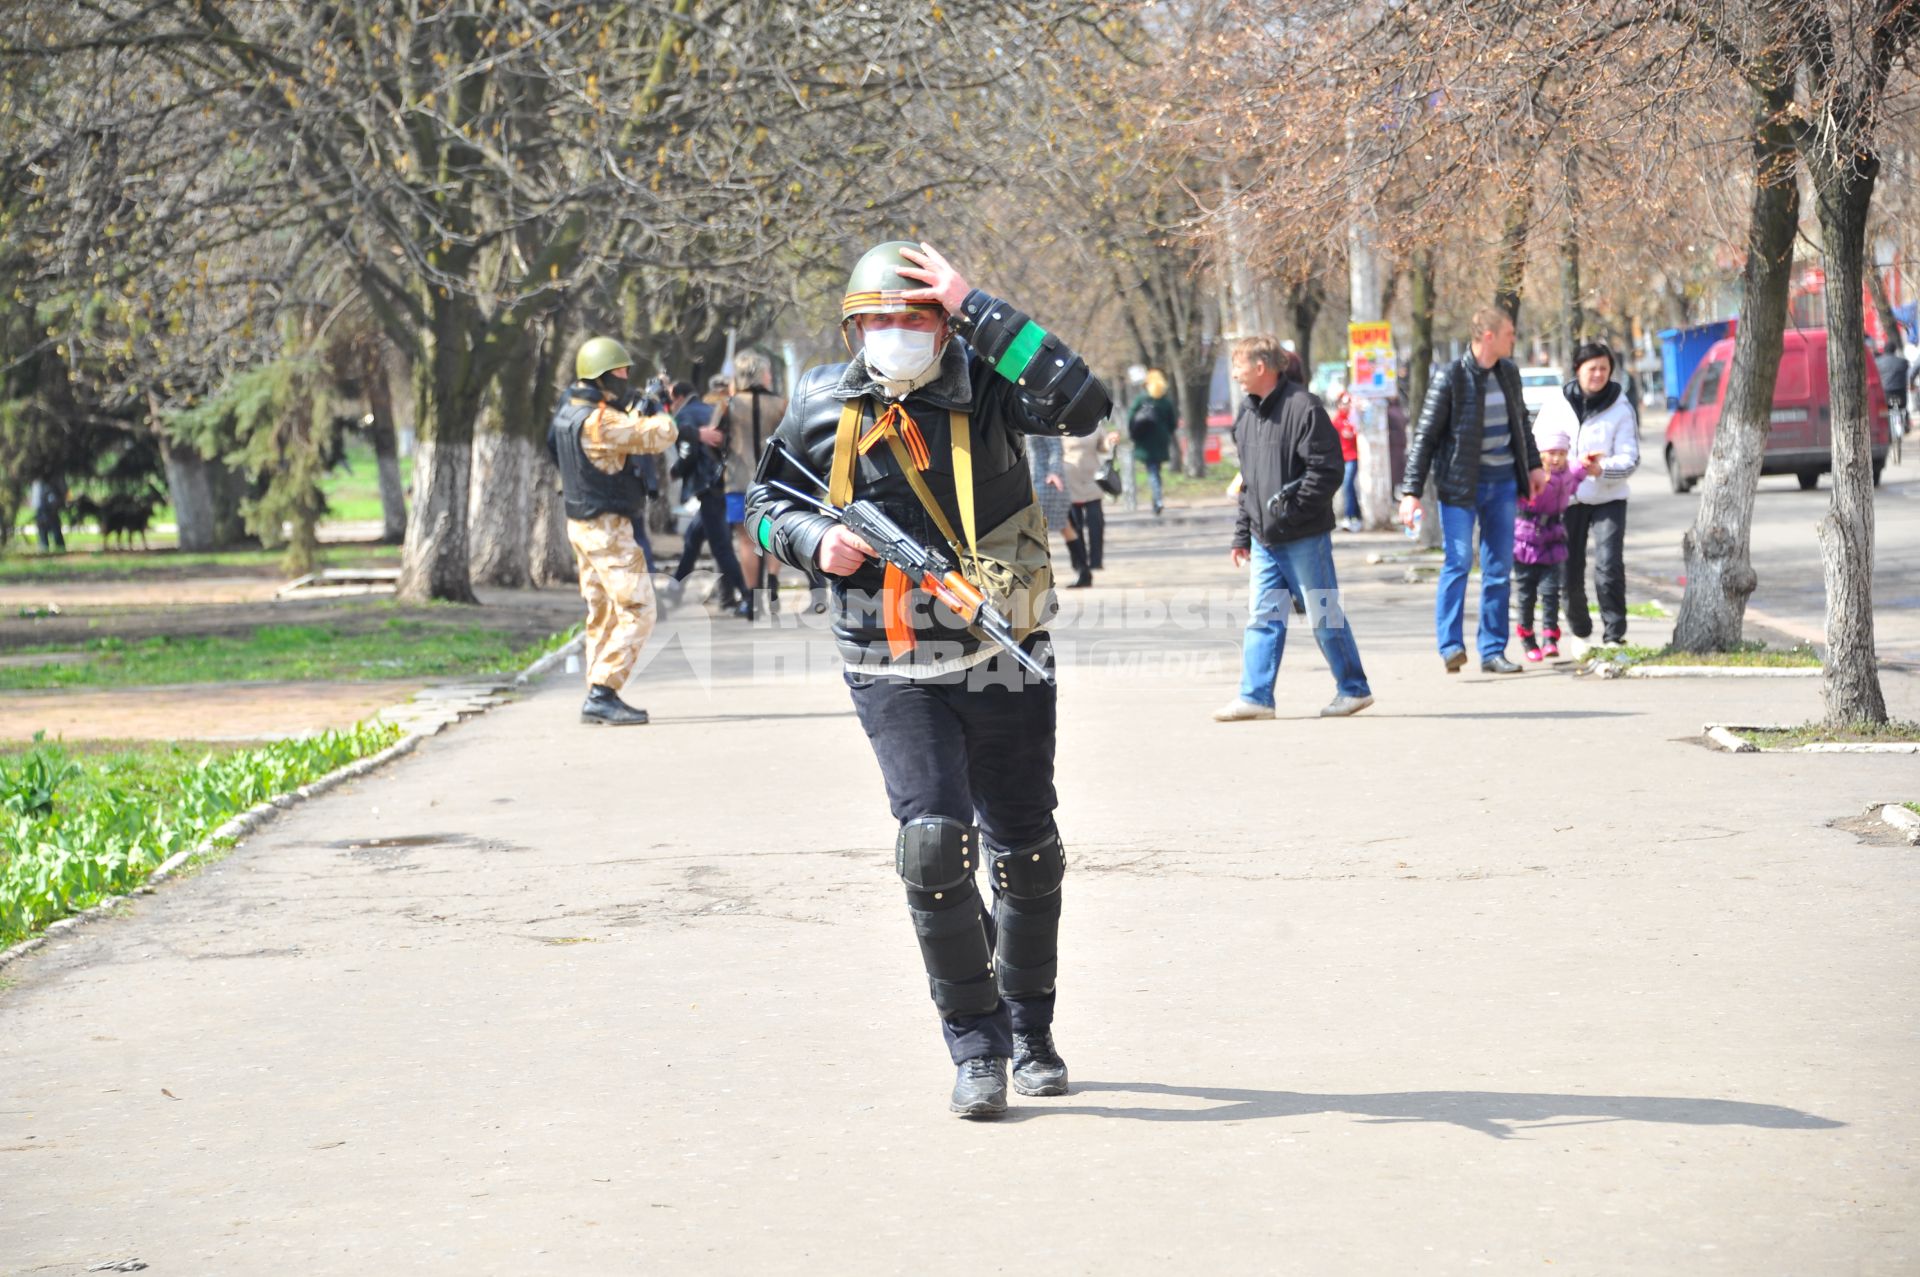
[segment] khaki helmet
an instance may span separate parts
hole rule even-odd
[[[592,381],[615,369],[632,366],[632,361],[625,347],[615,339],[604,336],[595,336],[586,341],[579,349],[576,359],[576,376],[582,380]]]
[[[920,245],[911,241],[890,241],[876,246],[864,254],[851,270],[842,301],[842,327],[855,315],[901,313],[918,309],[941,309],[937,303],[922,300],[910,303],[902,299],[905,293],[925,289],[925,283],[899,273],[900,267],[919,268],[902,254],[903,249],[919,250]]]

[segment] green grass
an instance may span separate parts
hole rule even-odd
[[[378,483],[377,462],[372,447],[365,442],[357,441],[346,448],[342,465],[322,478],[321,487],[329,506],[325,522],[379,522],[383,516]],[[412,456],[398,459],[403,490],[411,492]]]
[[[1615,649],[1599,648],[1594,650],[1594,658],[1619,664],[1636,664],[1682,666],[1725,666],[1775,668],[1819,668],[1821,661],[1812,646],[1802,645],[1791,648],[1771,648],[1759,642],[1747,642],[1736,651],[1703,653],[1678,650],[1670,647],[1655,648],[1631,645]]]
[[[1906,808],[1915,812],[1916,814],[1920,814],[1920,802],[1906,802],[1901,805]]]
[[[1662,619],[1670,615],[1666,608],[1656,601],[1629,604],[1626,610],[1629,616],[1651,619]]]
[[[329,508],[321,523],[334,522],[377,522],[384,518],[378,483],[377,461],[370,444],[357,440],[345,449],[342,464],[322,477],[320,486]],[[38,555],[37,540],[31,517],[23,518],[0,566],[0,573],[15,556]],[[104,547],[102,536],[90,524],[65,530],[65,538],[70,552],[99,551]],[[176,514],[170,503],[155,508],[150,525],[155,528],[176,523]],[[174,533],[148,532],[147,543],[154,550],[173,548],[178,543]],[[410,492],[413,458],[409,456],[398,459],[403,490]]]
[[[1789,749],[1804,745],[1831,743],[1903,743],[1920,742],[1920,723],[1896,720],[1885,724],[1858,724],[1847,727],[1832,728],[1822,724],[1812,723],[1781,729],[1739,729],[1738,734],[1762,749]],[[1920,804],[1904,804],[1920,812]]]
[[[23,752],[0,758],[0,948],[15,943],[60,917],[136,887],[167,857],[205,842],[209,833],[234,815],[392,744],[401,734],[392,724],[361,724],[353,728],[261,746],[222,751],[175,743],[102,753],[79,753],[39,740]]]
[[[32,550],[23,552],[17,547],[0,556],[0,584],[78,579],[91,580],[135,579],[154,574],[212,573],[246,571],[281,579],[280,563],[285,553],[280,549],[192,553],[158,549],[148,552],[101,552],[71,551],[64,555],[42,555]],[[322,550],[325,564],[332,567],[398,566],[401,547],[343,543]]]
[[[114,638],[91,640],[78,649],[86,655],[85,661],[0,667],[0,690],[32,690],[107,685],[130,686],[215,682],[292,681],[353,681],[439,677],[516,671],[567,638],[557,635],[523,647],[505,632],[436,624],[395,616],[367,632],[351,633],[318,626],[263,626],[244,636],[156,637],[131,641]],[[22,653],[76,650],[70,646],[14,649]]]

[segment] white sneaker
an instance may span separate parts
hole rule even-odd
[[[1215,721],[1225,722],[1273,719],[1275,715],[1274,707],[1261,705],[1236,698],[1235,700],[1213,712],[1212,717]]]
[[[1321,717],[1334,717],[1351,716],[1374,704],[1374,698],[1369,694],[1357,697],[1342,695],[1338,696],[1319,712]]]
[[[1566,633],[1560,641],[1561,655],[1574,660],[1581,660],[1588,656],[1593,649],[1593,644],[1570,633]]]

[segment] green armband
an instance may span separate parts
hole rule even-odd
[[[995,364],[995,371],[1006,379],[1017,383],[1024,374],[1047,334],[1041,327],[1032,321],[1028,321]]]
[[[758,526],[758,539],[764,551],[772,552],[772,522],[770,517],[764,515]]]

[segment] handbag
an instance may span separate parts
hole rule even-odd
[[[1101,465],[1093,476],[1093,483],[1109,496],[1120,496],[1123,489],[1122,477],[1115,467],[1111,458],[1103,458]]]

